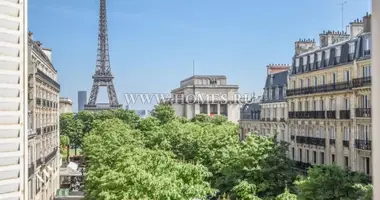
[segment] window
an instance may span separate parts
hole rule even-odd
[[[283,97],[286,97],[286,89],[287,89],[286,85],[284,85],[282,90],[283,94]]]
[[[314,54],[311,54],[309,57],[310,61],[309,59],[310,63],[314,63]]]
[[[309,111],[309,102],[307,100],[305,103],[305,111]]]
[[[335,51],[335,57],[340,57],[341,55],[341,46],[340,46],[336,48]]]
[[[350,71],[346,70],[345,72],[344,70],[344,81],[346,82],[350,81]]]
[[[270,85],[273,85],[274,76],[272,74],[270,77]]]
[[[349,158],[346,156],[344,156],[345,163],[345,167],[348,167],[349,165]]]
[[[314,86],[317,86],[318,85],[318,81],[317,77],[314,77]]]
[[[332,83],[335,84],[336,82],[336,73],[332,73]]]
[[[370,50],[371,48],[371,38],[366,38],[365,41],[364,46],[364,50]]]
[[[346,98],[344,100],[344,108],[345,110],[349,110],[350,109],[349,100],[350,99]]]
[[[302,111],[302,102],[298,102],[298,111]]]
[[[363,77],[370,77],[371,75],[371,66],[365,66],[363,67],[363,71],[362,74],[363,72]]]
[[[323,74],[323,76],[321,76],[321,81],[322,85],[325,85],[326,83],[326,78]]]
[[[359,103],[361,108],[368,108],[372,107],[370,105],[370,99],[368,95],[364,95],[360,97],[360,101]]]
[[[331,111],[335,110],[334,99],[330,99],[329,102],[329,107],[330,111]]]
[[[207,104],[200,104],[200,113],[203,114],[208,114],[208,111]]]
[[[330,127],[329,131],[330,129],[330,139],[336,139],[335,136],[336,138],[335,133],[335,128],[334,127]]]
[[[330,50],[326,50],[325,53],[325,60],[328,60],[330,57]]]
[[[296,60],[296,67],[299,67],[299,63],[300,61],[298,57]]]
[[[290,111],[295,111],[294,106],[295,108],[294,102],[291,102],[290,107]]]
[[[264,100],[267,100],[268,98],[268,89],[264,89]]]
[[[302,157],[303,159],[302,150],[303,149],[299,149],[299,161],[302,162],[303,161]]]
[[[276,87],[275,90],[275,98],[278,99],[279,99],[279,87]]]
[[[320,110],[320,111],[324,111],[324,100],[321,100],[320,103],[320,107],[321,105]]]
[[[313,102],[313,111],[316,111],[317,109],[317,105],[315,104],[317,104],[315,100]]]
[[[349,54],[354,54],[355,50],[355,43],[350,43],[349,46]]]
[[[344,141],[349,141],[350,135],[349,136],[350,132],[349,134],[349,128],[345,127],[344,128]]]
[[[311,85],[311,81],[309,77],[307,80],[307,87],[310,87]]]
[[[292,83],[293,87],[293,88],[297,88],[296,82],[297,81],[293,80],[293,85]]]
[[[300,79],[300,87],[303,88],[304,87],[303,80],[304,79]]]
[[[269,100],[272,100],[273,94],[272,89],[269,89],[269,93],[268,94]]]
[[[296,149],[292,148],[292,158],[294,161],[295,157],[295,150]]]
[[[316,164],[317,162],[317,152],[315,151],[313,151],[313,163]]]
[[[219,113],[218,112],[217,106],[218,108],[217,104],[210,104],[210,113],[211,115],[215,115]]]
[[[317,61],[320,62],[322,58],[322,52],[318,52],[317,55]]]
[[[306,150],[306,162],[309,163],[310,162],[309,155],[309,150]]]
[[[227,105],[225,104],[220,104],[220,115],[228,116],[228,114]]]
[[[321,164],[324,164],[324,152],[322,152],[320,153],[321,159],[320,158]]]

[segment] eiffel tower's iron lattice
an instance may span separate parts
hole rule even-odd
[[[113,81],[114,78],[111,72],[109,52],[108,36],[107,29],[107,19],[106,0],[100,0],[99,26],[98,41],[97,58],[95,74],[92,76],[93,80],[93,84],[88,103],[85,107],[86,110],[99,110],[121,108],[122,106],[118,102]],[[98,104],[96,103],[99,90],[100,87],[107,87],[108,98],[109,100],[109,104]]]

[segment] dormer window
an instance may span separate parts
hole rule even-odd
[[[272,100],[272,95],[273,97],[272,90],[273,89],[269,89],[269,95],[268,93],[269,99],[270,100]]]
[[[307,60],[307,56],[303,57],[303,71],[306,71]]]
[[[330,50],[329,49],[324,52],[325,53],[324,60],[324,67],[327,67],[329,63],[330,55]]]
[[[318,52],[317,55],[317,62],[316,67],[319,68],[321,66],[322,52]]]
[[[272,74],[270,77],[270,85],[273,85],[273,81],[274,77]]]
[[[310,64],[313,64],[314,62],[314,54],[311,54],[309,57],[310,60],[309,61]]]
[[[335,49],[335,53],[334,64],[338,64],[340,62],[341,50],[341,46],[340,46]]]
[[[371,39],[372,38],[368,37],[366,39],[365,37],[364,44],[364,56],[368,56],[370,55],[371,47]]]
[[[350,43],[349,46],[349,50],[348,55],[349,53],[348,57],[348,61],[353,61],[354,59],[355,45],[355,43]]]
[[[299,64],[300,60],[298,57],[296,60],[296,67],[299,67],[300,62]]]
[[[279,87],[276,87],[275,92],[275,98],[278,99],[279,99]]]
[[[264,89],[264,100],[267,100],[268,98],[268,89]]]

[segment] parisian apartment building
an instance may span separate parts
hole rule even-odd
[[[320,35],[318,48],[314,39],[305,39],[295,42],[295,55],[293,59],[293,65],[289,77],[287,96],[287,101],[289,109],[289,132],[291,136],[291,157],[298,162],[301,167],[317,164],[334,164],[372,175],[371,139],[371,27],[371,15],[367,15],[350,23],[349,33],[338,31],[323,31]]]
[[[33,33],[29,32],[28,35],[29,52],[28,73],[28,102],[29,120],[28,129],[30,133],[28,136],[28,185],[29,199],[48,200],[53,199],[59,186],[59,171],[61,163],[59,151],[59,116],[60,112],[59,107],[60,98],[59,96],[60,88],[57,71],[52,64],[52,50],[44,47],[41,42],[33,39]]]
[[[0,0],[0,199],[12,199],[29,200],[28,192],[28,181],[29,177],[28,172],[28,136],[32,131],[26,126],[28,115],[28,43],[27,10],[28,0],[14,1]]]

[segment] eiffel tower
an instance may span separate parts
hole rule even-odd
[[[111,72],[110,60],[109,55],[109,49],[107,27],[107,19],[106,4],[106,0],[100,0],[99,28],[98,39],[97,60],[95,74],[92,76],[93,80],[93,84],[88,103],[84,107],[85,110],[99,111],[103,110],[116,109],[121,109],[122,105],[118,103],[117,97],[114,86],[113,81],[114,78]],[[100,87],[107,87],[107,91],[108,95],[109,103],[96,103],[97,98]]]

